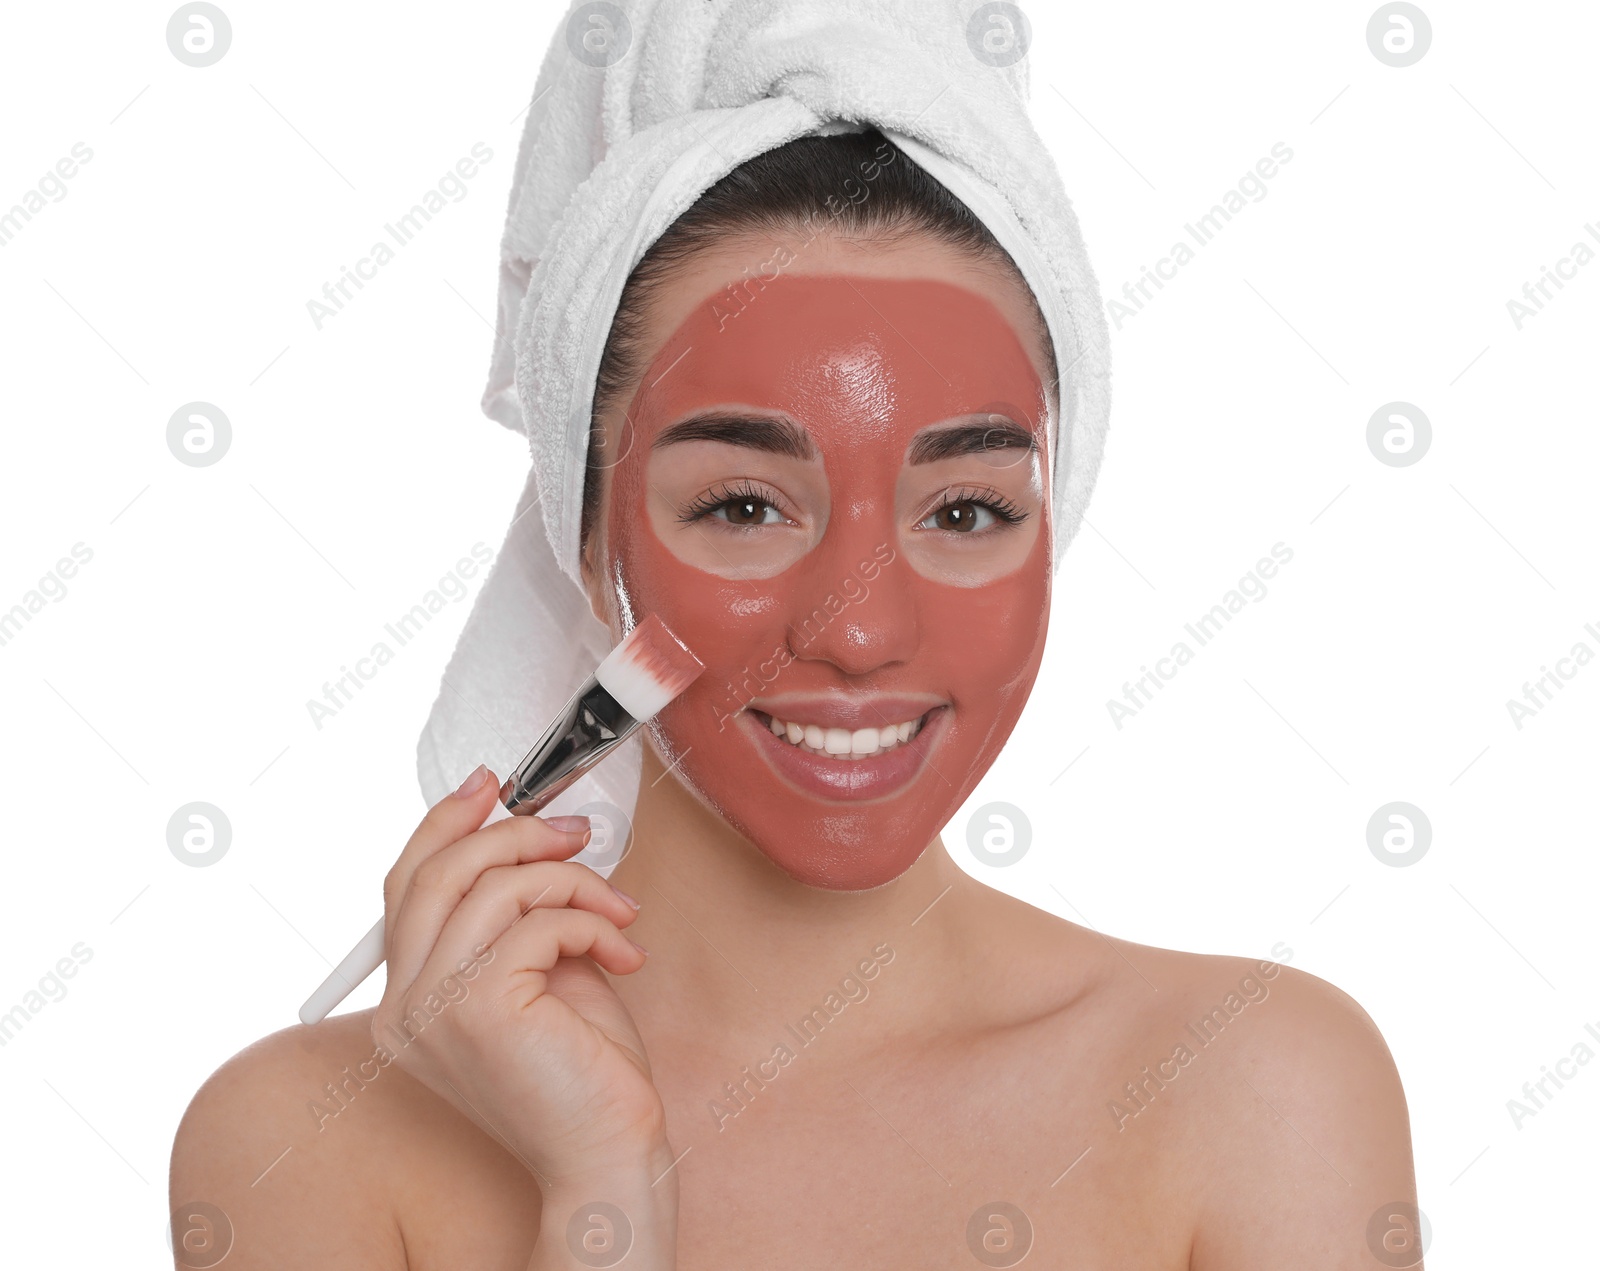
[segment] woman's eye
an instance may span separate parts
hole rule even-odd
[[[930,529],[978,537],[987,542],[996,534],[1025,521],[1030,514],[1026,509],[1001,493],[990,489],[966,487],[947,491],[942,497],[940,504],[919,524],[918,529]]]
[[[755,487],[722,486],[706,492],[693,500],[679,512],[678,520],[687,526],[709,518],[735,528],[751,528],[790,523],[779,505],[763,497]]]
[[[994,524],[997,519],[993,511],[986,505],[975,500],[963,500],[948,504],[936,510],[919,526],[963,533],[970,532]]]
[[[721,518],[736,526],[752,526],[782,522],[784,518],[773,505],[757,498],[733,498],[716,505],[710,510],[713,515],[726,510],[726,515]],[[772,513],[772,519],[767,519],[767,513]]]

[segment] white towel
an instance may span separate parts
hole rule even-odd
[[[481,760],[504,778],[574,689],[613,646],[580,589],[578,537],[591,405],[599,360],[625,279],[651,244],[701,193],[741,163],[800,136],[839,130],[847,122],[874,125],[971,208],[1016,260],[1049,325],[1061,378],[1053,472],[1054,560],[1058,565],[1084,513],[1100,462],[1109,411],[1109,335],[1099,294],[1056,164],[1028,119],[1028,60],[1009,61],[1015,6],[939,0],[640,0],[619,4],[574,1],[543,60],[518,153],[501,255],[497,335],[483,408],[493,419],[527,434],[533,466],[504,544],[468,618],[417,748],[423,797],[435,803]],[[641,733],[553,802],[544,813],[599,812],[625,837],[638,789]]]

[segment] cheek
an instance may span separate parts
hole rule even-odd
[[[924,630],[926,642],[939,648],[950,675],[950,690],[970,722],[987,715],[991,722],[1012,722],[1019,715],[1041,664],[1047,634],[1051,592],[1050,546],[1047,532],[1039,535],[1022,567],[1004,577],[975,588],[925,583],[928,592],[937,594],[937,610],[929,617],[933,604],[925,606]],[[973,656],[974,649],[982,649],[982,656]]]
[[[785,650],[785,618],[774,579],[746,582],[714,576],[681,561],[663,545],[646,525],[636,519],[629,525],[616,525],[614,558],[637,619],[655,612],[707,667],[690,688],[656,717],[660,727],[668,736],[722,727],[722,723],[777,674],[780,651]]]
[[[1038,671],[1047,628],[1048,592],[1046,587],[1017,587],[1011,596],[995,594],[994,588],[980,588],[980,597],[963,588],[957,595],[967,613],[961,624],[953,624],[945,639],[963,684],[976,686],[983,692],[1004,694],[1020,689],[1024,694]],[[983,657],[972,657],[974,646],[983,648]]]

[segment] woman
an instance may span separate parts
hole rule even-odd
[[[581,826],[524,816],[481,828],[500,775],[478,770],[428,812],[385,881],[388,982],[380,1007],[273,1034],[226,1063],[197,1094],[178,1133],[171,1178],[180,1265],[210,1265],[225,1221],[230,1266],[430,1267],[948,1267],[1009,1265],[1227,1268],[1400,1266],[1414,1191],[1405,1098],[1387,1048],[1360,1006],[1324,980],[1270,963],[1137,946],[1060,919],[977,882],[953,863],[940,836],[1009,737],[1041,665],[1052,577],[1052,398],[1059,373],[1035,295],[982,222],[877,131],[794,140],[740,166],[698,200],[632,271],[596,381],[592,460],[584,487],[583,578],[592,613],[619,639],[628,617],[659,612],[708,668],[650,727],[628,851],[607,882],[571,858],[588,838]],[[819,224],[808,212],[874,163],[872,194]]]

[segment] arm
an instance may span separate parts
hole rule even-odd
[[[1365,1271],[1385,1267],[1422,1267],[1411,1221],[1416,1200],[1408,1111],[1399,1076],[1386,1044],[1367,1013],[1350,996],[1315,976],[1284,967],[1271,982],[1271,996],[1257,1006],[1248,1048],[1236,1054],[1208,1119],[1207,1156],[1195,1166],[1207,1179],[1191,1253],[1191,1271],[1266,1271],[1292,1265],[1310,1271]]]

